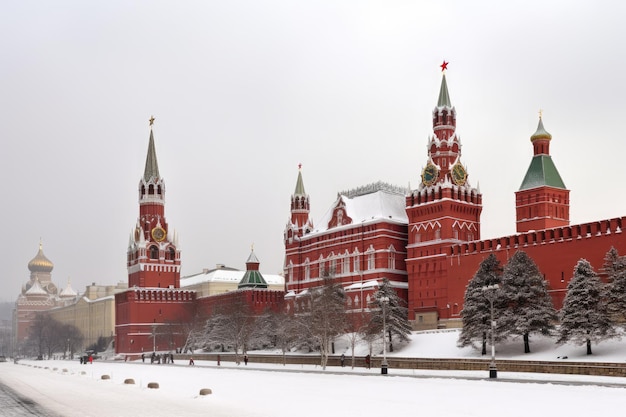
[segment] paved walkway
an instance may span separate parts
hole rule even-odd
[[[23,397],[4,384],[0,383],[0,414],[4,417],[31,417],[35,416],[40,417],[61,417],[56,414],[50,412],[44,409],[31,399]]]

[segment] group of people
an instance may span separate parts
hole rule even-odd
[[[83,364],[88,364],[86,363],[92,364],[93,362],[93,357],[90,353],[90,355],[82,356],[80,358],[80,363]]]
[[[159,364],[163,363],[164,364],[170,363],[173,364],[174,362],[174,357],[173,353],[155,354],[157,353],[153,352],[152,353],[150,357],[150,363],[152,364],[156,363]],[[142,362],[145,362],[145,355],[143,352],[141,356]]]

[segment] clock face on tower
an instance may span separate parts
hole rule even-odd
[[[422,172],[422,179],[423,183],[427,186],[429,186],[435,183],[438,177],[439,172],[436,166],[429,162]]]
[[[159,226],[156,227],[151,230],[152,237],[153,237],[155,241],[160,242],[164,240],[166,236],[165,230]]]
[[[461,186],[465,184],[467,179],[467,174],[464,167],[462,166],[460,162],[456,164],[455,164],[452,170],[452,178],[455,184],[459,186]]]

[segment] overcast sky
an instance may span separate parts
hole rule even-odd
[[[379,181],[416,188],[427,156],[427,140],[432,131],[431,112],[437,101],[443,60],[449,61],[447,80],[470,181],[483,192],[482,238],[503,236],[515,233],[514,197],[533,155],[529,139],[537,127],[539,109],[543,109],[544,128],[552,134],[551,154],[571,195],[571,224],[626,215],[623,123],[626,97],[625,2],[616,1],[336,1],[96,1],[4,1],[0,6],[0,109],[2,224],[0,278],[3,288],[0,300],[14,300],[29,277],[28,262],[36,255],[41,237],[46,255],[54,264],[53,281],[62,289],[70,278],[74,288],[82,292],[88,283],[113,284],[127,280],[126,253],[129,235],[139,215],[137,186],[143,173],[149,135],[148,118],[155,115],[154,133],[160,172],[166,183],[166,218],[179,235],[184,276],[222,263],[243,269],[253,243],[264,273],[279,273],[284,260],[283,233],[300,162],[314,222],[323,215],[341,191]]]

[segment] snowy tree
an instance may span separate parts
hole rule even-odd
[[[371,313],[370,318],[370,322],[367,331],[368,333],[378,335],[382,334],[383,328],[383,313],[389,346],[389,351],[393,353],[393,345],[392,341],[394,336],[402,342],[407,342],[411,333],[412,328],[408,319],[408,310],[404,302],[398,295],[391,285],[388,279],[384,278],[379,288],[374,294],[373,299],[370,304]]]
[[[614,323],[619,323],[623,326],[626,326],[626,257],[620,257],[616,249],[613,246],[607,253],[605,257],[605,262],[603,266],[604,270],[607,274],[607,283],[605,287],[604,297],[606,301],[609,314]]]
[[[623,261],[619,255],[618,251],[615,247],[611,247],[605,256],[603,266],[604,271],[607,275],[609,282],[611,282],[616,273],[620,271],[619,270],[624,268]]]
[[[502,289],[507,302],[507,307],[502,313],[500,320],[507,335],[522,336],[524,343],[524,353],[530,353],[530,347],[529,336],[534,333],[549,335],[554,328],[554,324],[557,318],[556,312],[553,306],[552,299],[548,293],[547,282],[543,277],[534,261],[524,251],[517,251],[509,260],[504,269],[502,280]]]
[[[591,342],[599,343],[601,341],[615,336],[605,301],[602,298],[602,283],[597,275],[587,260],[581,259],[574,269],[574,274],[568,285],[563,307],[560,313],[561,323],[557,343],[562,344],[570,341],[580,345],[586,343],[588,355],[592,354]]]
[[[242,301],[224,305],[217,309],[206,322],[204,334],[202,339],[203,347],[210,349],[216,345],[226,346],[234,349],[236,363],[240,363],[240,351],[242,355],[246,354],[249,344],[251,338],[255,329],[256,318],[247,303]]]
[[[303,329],[303,324],[296,316],[283,312],[275,312],[265,315],[262,320],[265,324],[261,327],[263,332],[269,337],[271,344],[281,350],[283,357],[283,365],[286,365],[286,353],[301,343],[302,335],[306,333],[306,329]]]
[[[344,332],[346,327],[345,293],[342,287],[338,284],[333,282],[332,276],[326,276],[322,287],[313,290],[309,293],[310,301],[310,310],[300,317],[309,335],[316,341],[320,351],[322,369],[325,369],[331,349],[331,346],[336,336]]]
[[[490,313],[490,304],[482,287],[501,284],[501,280],[502,268],[500,262],[493,253],[490,255],[482,261],[475,275],[469,282],[466,289],[463,308],[460,314],[462,319],[463,325],[457,344],[459,347],[470,346],[475,346],[476,341],[480,341],[482,345],[482,355],[486,354],[487,337],[491,332]],[[505,303],[502,291],[496,291],[497,298],[494,302],[494,308],[497,312],[496,317],[500,316],[500,313]],[[496,341],[502,339],[502,334],[497,329],[494,338]]]

